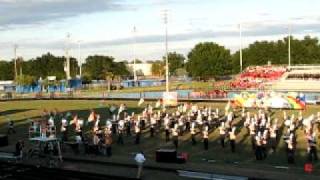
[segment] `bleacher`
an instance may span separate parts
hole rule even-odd
[[[320,89],[320,83],[319,85],[320,79],[320,67],[319,65],[317,69],[315,66],[293,66],[295,67],[291,67],[289,72],[285,73],[279,81],[272,83],[271,87],[272,87],[273,90],[284,90],[303,91],[319,91]]]
[[[263,88],[263,83],[268,83],[279,80],[287,70],[287,68],[283,66],[250,66],[244,71],[235,78],[235,80],[230,83],[231,90],[232,89],[241,89],[239,90],[248,89],[258,89]]]

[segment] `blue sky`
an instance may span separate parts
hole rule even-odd
[[[153,60],[160,59],[164,54],[164,35],[163,10],[168,9],[169,50],[178,52],[186,55],[197,42],[213,41],[225,46],[233,51],[239,50],[239,39],[238,24],[241,23],[243,28],[243,43],[244,47],[257,40],[273,40],[280,39],[287,35],[287,26],[291,24],[293,35],[301,39],[304,35],[319,36],[320,26],[319,0],[0,0],[0,59],[9,59],[13,57],[13,44],[18,44],[18,55],[27,59],[35,57],[47,52],[51,52],[56,55],[63,55],[66,42],[66,34],[71,33],[70,43],[72,56],[78,57],[77,41],[81,40],[81,56],[85,57],[90,54],[112,55],[118,60],[133,60],[133,26],[137,27],[136,39],[137,43],[135,49],[136,57],[143,60]]]

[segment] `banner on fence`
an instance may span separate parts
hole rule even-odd
[[[304,109],[306,108],[305,95],[301,93],[287,93],[265,92],[252,93],[244,92],[243,92],[238,95],[235,95],[233,101],[233,106],[237,107],[258,108],[266,108],[264,107],[273,108],[277,108],[296,109]]]
[[[177,92],[164,92],[163,95],[163,105],[166,106],[177,106],[178,104],[178,96]]]

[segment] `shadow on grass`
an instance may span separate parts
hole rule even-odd
[[[12,110],[0,111],[0,116],[5,116],[17,113],[25,112],[30,111],[35,109],[14,109]]]

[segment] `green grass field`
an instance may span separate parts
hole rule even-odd
[[[133,101],[126,102],[122,101],[73,100],[53,100],[49,101],[39,100],[34,101],[16,101],[0,102],[0,133],[5,133],[7,129],[7,123],[9,119],[16,121],[17,134],[10,137],[10,141],[14,141],[23,138],[27,138],[29,124],[31,119],[39,118],[43,109],[50,110],[56,109],[61,113],[71,112],[76,113],[83,119],[87,119],[90,109],[93,109],[101,115],[102,121],[109,117],[106,107],[110,104],[115,104],[126,103],[128,107],[129,112],[133,112],[140,113],[144,107],[137,107],[137,102]],[[257,162],[251,149],[250,139],[245,128],[241,128],[243,125],[239,118],[235,120],[239,129],[237,137],[236,153],[232,154],[229,145],[224,149],[221,148],[218,139],[218,130],[216,129],[209,134],[209,151],[204,151],[200,133],[197,137],[199,143],[195,146],[191,146],[190,133],[179,138],[179,152],[188,152],[190,156],[190,162],[197,164],[207,163],[206,160],[214,160],[216,164],[224,165],[237,163],[240,167],[257,168],[269,168],[276,165],[287,166],[285,150],[285,144],[282,137],[277,147],[277,151],[273,154],[270,154],[265,161]],[[115,142],[113,146],[114,157],[128,157],[132,153],[143,149],[149,159],[154,159],[155,150],[161,147],[173,147],[171,142],[166,143],[164,139],[164,133],[162,132],[154,138],[150,138],[148,132],[144,132],[140,146],[134,145],[134,137],[125,137],[125,145],[117,145]],[[298,133],[296,157],[296,165],[289,165],[294,168],[298,168],[297,173],[303,173],[302,169],[303,165],[306,161],[306,147],[307,143],[303,134],[303,130],[298,129]],[[303,113],[304,117],[316,112],[320,111],[320,106],[309,105]],[[205,105],[217,108],[224,109],[225,103],[199,103],[200,106]],[[280,110],[273,110],[272,114],[272,118],[278,117],[282,121],[282,116],[283,112]],[[288,115],[294,113],[297,118],[298,111],[287,110]],[[314,168],[320,168],[320,164],[316,163]],[[150,102],[152,105],[156,102]],[[285,130],[281,129],[283,134]],[[113,141],[116,142],[116,136]],[[318,143],[318,149],[320,148]]]
[[[191,82],[175,82],[169,83],[169,86],[170,90],[192,89],[193,90],[209,90],[213,88],[213,82],[203,82],[193,81]],[[160,86],[140,87],[136,87],[126,88],[119,90],[114,90],[111,92],[140,92],[159,91],[164,91],[166,88],[165,84]],[[107,89],[105,88],[98,88],[94,89],[95,88],[88,90],[83,90],[80,92],[85,93],[89,93],[96,92],[107,91]]]

